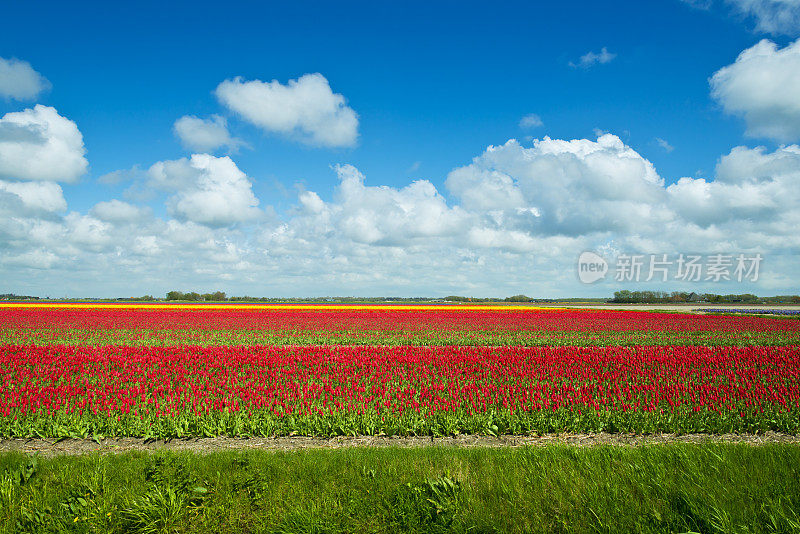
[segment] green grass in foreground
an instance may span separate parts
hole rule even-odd
[[[0,532],[154,532],[363,532],[800,532],[800,447],[785,445],[750,446],[729,444],[675,445],[636,447],[573,448],[565,446],[522,449],[356,449],[270,453],[262,451],[213,453],[206,455],[158,453],[32,459],[16,453],[0,456]]]
[[[463,331],[423,331],[417,332],[357,330],[353,331],[282,331],[241,329],[221,330],[182,330],[176,329],[158,330],[136,329],[60,329],[40,330],[7,328],[0,330],[0,345],[79,345],[170,346],[189,345],[212,346],[247,345],[400,345],[431,346],[453,345],[466,346],[610,346],[665,345],[746,346],[780,346],[800,344],[800,332],[786,331],[607,331],[533,331],[485,330]]]

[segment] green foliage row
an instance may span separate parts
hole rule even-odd
[[[124,345],[128,346],[227,345],[374,345],[395,346],[399,345],[436,346],[454,345],[463,346],[597,346],[674,345],[713,346],[780,346],[800,344],[800,332],[781,332],[715,331],[702,332],[680,331],[676,332],[658,331],[594,331],[590,332],[568,331],[510,331],[506,330],[468,331],[431,331],[413,332],[356,330],[350,332],[252,330],[239,329],[221,330],[71,329],[56,329],[44,331],[6,328],[0,330],[0,345]]]
[[[41,438],[85,438],[116,437],[173,438],[226,436],[239,437],[258,436],[262,437],[300,435],[311,436],[410,435],[450,436],[459,434],[516,435],[567,433],[624,432],[645,434],[662,432],[679,433],[720,433],[777,431],[795,434],[800,433],[800,409],[783,411],[780,406],[754,408],[736,407],[718,412],[711,410],[695,411],[690,405],[670,411],[653,411],[612,409],[597,411],[587,407],[582,411],[574,407],[535,411],[488,410],[484,412],[469,412],[465,410],[393,413],[387,410],[360,413],[353,411],[325,411],[277,416],[271,410],[235,411],[210,411],[206,413],[181,413],[173,415],[91,412],[17,415],[0,418],[0,437]]]
[[[0,454],[0,533],[180,533],[213,532],[219,534],[239,532],[267,533],[522,532],[652,532],[757,533],[798,532],[800,528],[800,448],[788,445],[753,446],[722,444],[579,448],[563,446],[511,449],[456,449],[440,447],[278,452],[256,451],[220,452],[203,455],[184,453],[135,453],[34,459],[18,454]]]

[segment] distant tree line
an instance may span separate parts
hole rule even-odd
[[[727,294],[723,295],[708,293],[699,294],[692,292],[673,292],[669,293],[658,291],[637,291],[621,290],[614,293],[613,303],[670,303],[693,302],[726,303],[742,303],[751,304],[768,303],[772,304],[779,303],[800,303],[800,296],[794,295],[790,296],[760,297],[753,294]]]
[[[434,302],[509,303],[608,302],[615,303],[676,303],[687,302],[766,304],[800,304],[800,295],[781,295],[769,297],[761,297],[751,294],[730,294],[722,295],[709,293],[699,294],[692,292],[633,291],[621,290],[614,293],[613,299],[593,298],[560,298],[556,299],[534,298],[521,294],[503,298],[499,297],[473,297],[452,295],[445,297],[298,297],[291,298],[238,296],[227,297],[226,293],[221,291],[210,293],[171,291],[166,294],[166,301],[252,302],[275,303],[279,302],[296,303],[369,303],[392,302]],[[62,299],[51,299],[47,296],[44,300],[134,301],[153,302],[164,300],[150,295],[112,299],[82,299],[78,298]],[[39,300],[41,297],[0,293],[0,300]]]
[[[759,297],[752,294],[725,294],[727,295],[711,294],[707,293],[702,295],[702,300],[707,302],[720,303],[759,303]]]
[[[800,304],[800,296],[796,295],[782,295],[784,296],[765,297],[761,298],[762,302],[772,304],[778,303],[791,304]]]
[[[194,292],[185,293],[178,291],[171,291],[166,294],[166,301],[227,301],[225,292],[219,291],[212,293],[205,293],[201,294]]]
[[[229,301],[250,302],[287,302],[316,303],[345,303],[384,302],[427,302],[437,300],[435,297],[289,297],[285,298],[277,297],[263,297],[238,296],[228,298]]]
[[[636,291],[622,290],[615,292],[612,302],[617,303],[653,303],[670,302],[670,295],[669,293],[657,291]]]
[[[550,299],[535,299],[522,294],[504,298],[492,297],[480,298],[461,296],[448,296],[443,299],[444,301],[453,302],[531,302],[539,302]]]
[[[20,295],[16,295],[12,293],[7,294],[0,294],[0,300],[5,300],[9,301],[14,300],[39,300],[39,297],[33,296]]]
[[[537,299],[521,294],[504,298],[492,297],[482,298],[461,296],[435,297],[318,297],[292,298],[268,297],[235,296],[229,297],[222,291],[210,293],[171,291],[166,294],[166,301],[218,301],[241,302],[287,302],[310,303],[354,303],[405,302],[487,302],[508,302],[512,303],[531,302],[551,302],[555,299]],[[142,301],[158,300],[149,295],[143,297],[129,298],[124,300]]]

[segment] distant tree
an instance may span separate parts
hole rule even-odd
[[[166,296],[166,300],[170,301],[171,300],[187,300],[187,298],[185,294],[179,291],[169,291]]]
[[[504,299],[507,302],[533,302],[534,299],[525,295],[521,294],[520,295],[516,295],[508,297]]]
[[[653,291],[636,291],[622,290],[614,293],[614,298],[611,302],[620,303],[650,303],[669,302],[674,298],[675,294],[671,295],[665,292]]]
[[[632,295],[631,291],[627,290],[622,290],[614,292],[614,297],[613,302],[618,303],[627,303],[632,302]]]

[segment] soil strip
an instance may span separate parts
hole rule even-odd
[[[328,438],[297,436],[264,438],[258,437],[240,438],[228,437],[195,438],[163,440],[147,440],[139,438],[75,439],[52,440],[15,438],[11,439],[0,439],[0,453],[15,452],[30,454],[38,453],[43,456],[74,455],[97,453],[123,453],[137,451],[155,452],[163,450],[202,453],[236,450],[292,451],[313,449],[326,450],[356,447],[495,447],[510,447],[564,445],[587,447],[601,445],[626,446],[636,446],[677,443],[741,443],[756,446],[775,443],[800,444],[800,435],[767,432],[763,434],[651,434],[647,435],[613,433],[581,434],[553,434],[538,436],[507,435],[498,437],[479,435],[462,435],[446,437],[414,436],[368,436],[348,437],[340,436]]]

